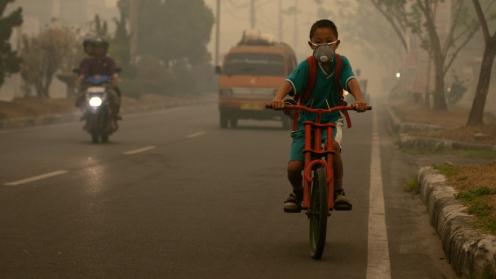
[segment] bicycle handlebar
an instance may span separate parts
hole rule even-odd
[[[338,111],[343,111],[352,110],[357,111],[356,106],[353,105],[349,106],[338,106],[327,109],[318,109],[312,108],[302,105],[289,105],[285,104],[283,108],[277,109],[272,106],[272,104],[268,104],[264,107],[267,109],[282,110],[298,110],[315,113],[330,113]],[[367,106],[367,110],[372,110],[372,106]]]

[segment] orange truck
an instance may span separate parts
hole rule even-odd
[[[237,127],[239,119],[272,120],[278,120],[282,122],[283,127],[290,127],[290,119],[280,111],[266,110],[265,105],[271,102],[278,88],[297,65],[295,53],[287,44],[274,42],[267,36],[245,32],[239,44],[231,48],[224,58],[223,66],[216,69],[219,76],[219,119],[221,128]]]

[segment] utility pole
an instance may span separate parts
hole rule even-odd
[[[298,5],[299,1],[297,0],[295,0],[294,9],[294,41],[293,46],[297,53],[298,51],[298,45],[299,39],[298,35],[299,31],[298,18],[299,9]]]
[[[220,36],[220,25],[221,5],[220,0],[217,0],[216,7],[216,32],[215,51],[215,55],[214,60],[215,58],[215,64],[213,65],[218,66],[219,64],[219,56]]]
[[[138,35],[139,29],[138,25],[139,9],[139,5],[138,0],[130,0],[129,7],[129,22],[131,38],[130,47],[130,51],[131,59],[132,63],[134,63],[138,52]]]
[[[250,3],[250,21],[251,29],[255,29],[256,23],[256,13],[255,8],[256,0],[251,0]]]
[[[278,27],[278,33],[279,41],[282,42],[283,40],[283,11],[282,0],[279,0],[278,6],[279,4]]]

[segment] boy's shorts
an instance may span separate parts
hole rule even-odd
[[[305,141],[304,132],[297,131],[297,132],[292,133],[292,142],[290,150],[290,161],[304,161],[304,149]],[[340,119],[335,123],[336,125],[333,134],[335,142],[339,144],[340,148],[342,145],[342,128],[344,124],[344,119]],[[323,133],[322,142],[325,143],[327,137],[325,133]]]

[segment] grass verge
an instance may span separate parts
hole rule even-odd
[[[470,165],[461,165],[443,164],[433,165],[434,168],[447,177],[449,184],[459,191],[456,197],[459,200],[468,208],[468,213],[474,215],[477,220],[475,224],[476,228],[480,229],[485,232],[496,235],[496,161],[488,164]]]
[[[417,178],[418,177],[414,177],[409,180],[405,181],[404,190],[405,191],[409,193],[415,194],[419,194],[420,193],[420,189],[419,182]]]
[[[401,151],[411,155],[416,155],[420,156],[427,155],[452,155],[465,158],[476,159],[493,160],[496,156],[496,151],[492,150],[468,149],[463,150],[459,149],[460,150],[448,149],[429,149],[409,147],[401,147],[400,149]]]

